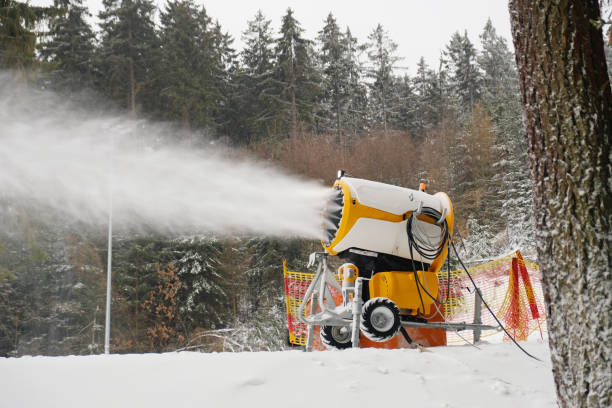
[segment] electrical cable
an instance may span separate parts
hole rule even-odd
[[[450,239],[448,242],[447,277],[447,295],[444,302],[440,302],[428,293],[426,289],[424,288],[428,294],[435,302],[433,305],[438,313],[442,318],[445,323],[449,323],[448,322],[445,315],[440,309],[439,305],[444,306],[449,297],[450,291]],[[460,338],[467,344],[480,350],[474,343],[469,341],[464,337],[460,334],[458,330],[454,330],[455,334]],[[424,268],[423,261],[421,261],[422,270]],[[425,280],[426,285],[428,280]]]
[[[448,322],[445,315],[440,309],[438,305],[444,306],[449,297],[450,289],[450,238],[448,244],[447,275],[447,295],[443,303],[434,298],[427,292],[426,288],[423,288],[426,292],[435,302],[433,305],[438,313],[442,318],[445,323],[449,323]],[[469,341],[464,337],[455,329],[454,333],[466,343],[466,344],[479,349],[474,343]],[[421,260],[421,266],[424,271],[424,265]],[[420,284],[420,281],[416,281]],[[427,285],[427,280],[425,282]]]
[[[434,301],[434,305],[440,314],[440,311],[437,304],[443,304],[431,295],[420,281],[414,264],[413,247],[421,257],[421,264],[423,259],[432,261],[442,254],[447,240],[452,247],[459,262],[468,276],[484,305],[505,333],[512,341],[516,346],[528,356],[538,361],[542,361],[525,350],[509,333],[483,298],[469,271],[460,258],[457,250],[451,238],[446,220],[442,225],[441,239],[437,245],[432,245],[432,243],[419,235],[418,232],[428,238],[424,232],[417,229],[415,213],[413,212],[408,219],[407,226],[407,232],[408,242],[412,260],[417,289],[423,309],[423,314],[425,311],[424,304],[421,293],[420,288]],[[442,215],[435,209],[428,207],[423,207],[419,213],[436,220],[440,219]],[[450,263],[447,259],[447,290],[446,297],[448,298],[450,290]],[[450,256],[450,247],[448,249]]]
[[[460,334],[458,330],[454,330],[455,334],[459,337],[467,344],[478,349],[481,349],[478,347],[473,343],[469,341],[464,337]],[[446,319],[446,318],[445,314],[441,311],[438,305],[434,303],[433,305],[435,308],[437,312],[442,318],[445,323],[449,323]],[[449,249],[449,255],[450,253],[450,247]],[[444,304],[447,301],[445,300]]]
[[[458,332],[460,331],[454,330],[454,333],[459,337],[467,344],[471,346],[477,348],[475,349],[481,350],[481,348],[477,346],[476,345],[475,343],[471,342],[464,337]]]
[[[454,330],[455,334],[462,339],[465,343],[478,349],[481,349],[474,344],[475,343],[470,342],[457,331],[459,330]],[[441,311],[438,305],[434,303],[433,305],[435,308],[437,312],[442,318],[445,323],[449,323],[446,319],[446,318],[445,314]],[[450,251],[449,249],[449,253],[450,255]]]
[[[505,333],[520,350],[528,356],[538,361],[543,361],[528,352],[511,336],[507,330],[494,313],[481,295],[481,293],[468,270],[459,256],[456,248],[452,239],[450,242],[452,247],[459,262],[465,271],[467,275],[472,283],[478,295],[483,303],[495,320],[499,325]]]
[[[420,290],[418,283],[419,281],[418,276],[414,262],[413,254],[411,245],[409,245],[411,259],[413,268],[413,272],[415,279],[417,290],[420,300],[423,312],[423,316],[425,313],[425,308],[423,299]],[[419,312],[417,308],[417,310],[417,315]]]
[[[422,230],[419,231],[416,224],[417,218],[414,211],[408,219],[406,228],[407,232],[408,241],[417,291],[419,295],[423,309],[423,313],[425,313],[424,303],[422,298],[421,289],[436,303],[443,304],[431,294],[419,279],[414,263],[413,247],[421,257],[422,268],[424,271],[423,258],[432,261],[441,255],[449,238],[450,232],[445,218],[441,228],[440,239],[438,243],[434,245],[428,238],[439,238],[427,236]],[[422,207],[418,215],[422,214],[435,220],[439,220],[442,216],[440,212],[430,207]],[[422,238],[420,235],[426,236]]]
[[[433,245],[429,239],[438,237],[430,237],[425,234],[424,231],[418,229],[417,218],[418,215],[424,215],[437,221],[441,218],[442,214],[436,210],[430,207],[423,207],[417,215],[414,211],[408,219],[406,227],[409,245],[413,247],[422,259],[433,260],[437,258],[444,250],[444,245],[449,237],[449,231],[447,223],[445,219],[442,225],[438,243]]]
[[[418,275],[414,275],[416,276],[417,285],[418,283],[417,290],[419,286],[420,286],[431,299],[436,303],[440,305],[442,305],[445,303],[440,301],[431,295],[427,289],[423,284],[418,277]]]

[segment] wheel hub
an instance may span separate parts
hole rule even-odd
[[[372,311],[371,318],[371,323],[374,328],[380,332],[384,332],[389,330],[393,327],[394,321],[394,316],[392,311],[386,307],[378,307]]]
[[[340,343],[344,343],[350,340],[351,334],[351,332],[348,327],[342,326],[334,326],[331,332],[334,339],[335,340]]]

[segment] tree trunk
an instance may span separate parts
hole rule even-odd
[[[291,111],[291,121],[290,136],[295,137],[293,136],[297,136],[297,109],[296,105],[295,90],[294,92],[295,87],[292,87],[293,91],[292,90]]]
[[[510,14],[528,139],[531,175],[534,188],[534,205],[537,233],[539,263],[543,274],[553,372],[559,401],[561,407],[608,407],[612,405],[611,345],[612,295],[611,273],[612,225],[612,184],[611,173],[612,97],[604,56],[602,33],[592,22],[599,18],[599,6],[596,0],[579,1],[567,0],[510,0]]]

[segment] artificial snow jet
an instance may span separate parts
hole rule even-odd
[[[470,329],[473,324],[436,322],[429,321],[435,309],[439,310],[439,285],[437,274],[447,257],[453,231],[454,213],[451,201],[445,193],[428,194],[424,183],[417,190],[361,179],[349,177],[341,169],[333,186],[331,196],[324,209],[324,236],[322,243],[324,251],[311,254],[308,267],[316,266],[316,272],[299,305],[297,315],[309,328],[307,349],[312,346],[314,326],[320,327],[320,338],[325,347],[342,349],[359,346],[360,332],[373,342],[386,342],[400,332],[409,343],[414,343],[404,328]],[[335,277],[328,265],[328,256],[335,256],[344,261]],[[484,330],[494,328],[481,325]]]

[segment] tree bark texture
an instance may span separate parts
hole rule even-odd
[[[599,18],[599,6],[597,0],[510,0],[510,13],[528,142],[537,234],[539,263],[543,274],[553,371],[560,407],[612,407],[611,389],[612,375],[610,352],[612,343],[611,308],[612,190],[611,170],[612,98],[604,55],[602,33],[593,22]]]

